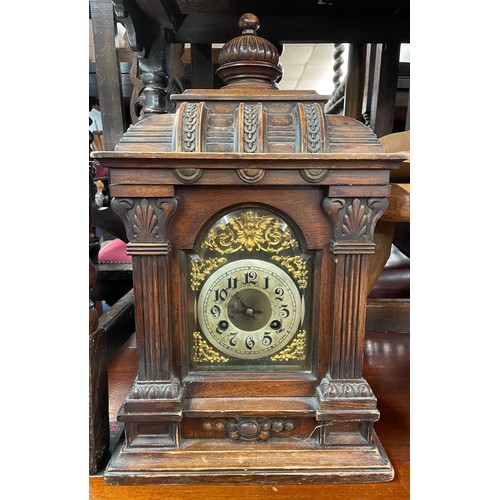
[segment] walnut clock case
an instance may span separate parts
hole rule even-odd
[[[172,97],[178,104],[176,113],[147,116],[127,131],[114,151],[93,154],[109,171],[112,206],[125,222],[133,263],[138,373],[117,418],[125,423],[124,437],[106,469],[105,481],[112,484],[277,483],[316,483],[389,481],[394,471],[372,427],[379,418],[376,396],[362,375],[368,257],[374,252],[373,229],[388,204],[390,170],[398,167],[404,157],[386,153],[370,129],[350,118],[323,114],[323,99],[313,91],[280,91],[276,83],[282,72],[276,47],[256,34],[258,19],[249,13],[240,19],[241,36],[227,42],[221,52],[218,73],[227,85],[219,90],[190,90]]]

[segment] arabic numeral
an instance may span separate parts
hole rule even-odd
[[[220,316],[221,310],[218,305],[214,305],[211,309],[210,311],[212,315],[213,318],[216,319]]]
[[[286,318],[290,315],[290,311],[288,309],[288,305],[286,304],[281,304],[280,307],[281,308],[280,315],[282,318]]]
[[[264,332],[264,335],[262,339],[262,343],[264,346],[268,346],[271,345],[273,340],[271,336],[271,332]]]
[[[254,346],[255,348],[256,343],[254,338],[252,337],[254,336],[248,336],[245,341],[245,345],[248,349],[252,350]]]
[[[249,271],[244,274],[244,285],[257,285],[257,277],[258,277],[257,273],[253,271]]]
[[[215,301],[217,302],[221,301],[223,302],[227,299],[228,295],[228,293],[226,289],[222,288],[223,289],[216,289],[214,293],[215,293]]]
[[[237,345],[237,341],[236,337],[238,333],[239,332],[230,332],[229,335],[230,335],[229,344],[234,347]]]
[[[275,300],[279,300],[282,301],[284,300],[284,289],[282,288],[277,288],[275,289],[275,293],[276,295]]]
[[[238,277],[229,277],[227,280],[227,288],[230,289],[236,289],[238,285]]]

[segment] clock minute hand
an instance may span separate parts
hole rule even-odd
[[[249,309],[248,308],[248,307],[242,300],[240,296],[239,292],[235,292],[237,293],[235,295],[245,310]]]

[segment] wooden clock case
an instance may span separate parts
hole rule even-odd
[[[118,418],[125,423],[125,436],[105,471],[105,481],[113,484],[270,483],[317,483],[389,481],[394,471],[372,427],[379,418],[376,397],[362,374],[368,258],[374,252],[373,229],[388,204],[390,170],[398,167],[404,157],[385,153],[379,141],[370,129],[350,118],[323,114],[323,98],[312,91],[281,92],[275,83],[281,72],[278,54],[273,45],[255,34],[259,20],[248,14],[239,22],[244,34],[228,42],[221,52],[220,75],[228,84],[220,90],[190,90],[172,97],[178,104],[177,113],[146,116],[126,132],[114,151],[93,154],[109,170],[112,206],[125,222],[133,264],[138,367],[137,377],[124,402]],[[240,207],[263,207],[284,217],[298,228],[308,252],[314,253],[309,371],[193,372],[189,368],[188,293],[187,255],[195,249],[197,239],[215,217]]]

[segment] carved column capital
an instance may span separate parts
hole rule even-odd
[[[124,223],[129,241],[127,245],[127,250],[129,254],[152,255],[169,254],[171,250],[171,245],[167,238],[168,224],[177,207],[177,198],[160,198],[156,199],[140,198],[114,198],[111,203],[112,208],[120,216]]]
[[[321,382],[318,388],[318,394],[321,399],[353,399],[374,398],[374,394],[370,386],[366,380],[362,378],[356,379],[332,379],[328,373]]]
[[[323,209],[330,219],[333,229],[333,236],[331,244],[331,252],[334,254],[360,254],[373,253],[375,249],[373,238],[376,223],[388,206],[388,198],[332,198],[326,197],[323,203]]]
[[[184,388],[180,382],[175,376],[170,382],[156,382],[142,383],[136,380],[129,391],[126,397],[126,401],[145,400],[177,400],[182,399]]]

